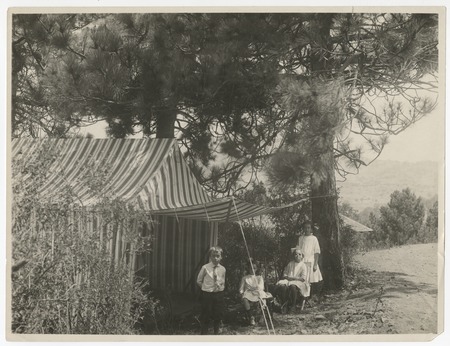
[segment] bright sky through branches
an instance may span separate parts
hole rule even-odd
[[[391,160],[408,162],[429,161],[434,161],[438,162],[443,160],[444,150],[444,136],[445,130],[444,117],[437,108],[430,114],[411,126],[403,132],[396,136],[391,136],[388,143],[379,158],[381,160]]]
[[[444,153],[444,119],[438,107],[431,114],[427,115],[423,118],[398,135],[389,137],[389,140],[378,160],[388,160],[408,162],[429,161],[442,161]],[[103,121],[80,130],[80,134],[90,133],[96,138],[102,138],[106,137],[105,127],[106,125]],[[140,134],[136,137],[140,138]]]

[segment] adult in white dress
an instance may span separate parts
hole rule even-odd
[[[293,254],[294,260],[288,263],[284,270],[283,279],[277,282],[277,296],[281,301],[283,309],[285,306],[289,312],[295,309],[298,298],[302,300],[310,295],[310,284],[306,281],[307,275],[307,269],[305,264],[303,261],[303,254],[300,249],[294,249]]]

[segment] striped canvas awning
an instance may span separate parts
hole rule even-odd
[[[357,232],[370,232],[374,230],[370,228],[348,217],[343,215],[341,215],[341,217],[345,225],[349,226],[352,229]]]
[[[39,139],[21,138],[12,140],[12,159],[28,162],[35,160],[50,160],[47,177],[38,190],[41,200],[56,204],[60,203],[58,199],[68,191],[75,197],[75,204],[86,207],[93,206],[99,202],[102,196],[119,199],[133,206],[152,214],[211,221],[234,221],[264,214],[286,207],[273,208],[251,204],[234,198],[213,199],[206,192],[190,170],[178,147],[176,139],[93,139],[85,138],[63,139]],[[21,176],[14,176],[24,184],[33,184],[32,172],[26,172]],[[93,190],[90,186],[96,179],[103,182],[101,191]]]
[[[273,212],[306,201],[307,199],[297,201],[288,205],[284,205],[279,207],[270,207],[252,204],[232,197],[228,197],[219,199],[203,204],[177,209],[160,210],[153,213],[157,215],[169,215],[182,218],[197,219],[207,221],[216,221],[220,222],[225,221],[237,221],[241,219],[245,219]]]

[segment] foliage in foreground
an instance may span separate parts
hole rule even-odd
[[[13,261],[12,282],[12,332],[36,334],[134,334],[145,310],[153,311],[156,303],[146,293],[146,283],[134,277],[132,265],[133,255],[143,249],[141,244],[148,244],[149,239],[143,239],[128,221],[134,218],[139,220],[139,213],[128,209],[119,201],[103,195],[95,213],[104,223],[97,228],[88,228],[93,224],[94,214],[74,208],[74,198],[68,186],[59,196],[52,196],[53,202],[48,201],[38,192],[59,154],[43,146],[37,155],[25,162],[19,155],[15,157],[12,167],[13,189],[12,220],[12,257]],[[90,182],[84,182],[92,189],[101,190],[104,171],[90,167],[86,172]],[[117,258],[111,248],[120,226],[128,243],[127,251]]]

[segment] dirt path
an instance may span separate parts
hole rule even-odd
[[[313,304],[302,312],[288,315],[274,314],[274,325],[278,335],[291,335],[295,334],[318,335],[343,334],[347,335],[368,334],[420,334],[437,332],[437,244],[418,244],[368,252],[355,257],[356,269],[352,279],[346,289],[338,293],[326,296],[321,304]],[[227,333],[232,334],[267,334],[264,323],[254,328],[229,326]]]
[[[376,287],[383,287],[384,291],[382,298],[387,317],[397,333],[437,333],[437,244],[419,244],[369,252],[355,257],[362,267],[373,270],[372,275]]]

